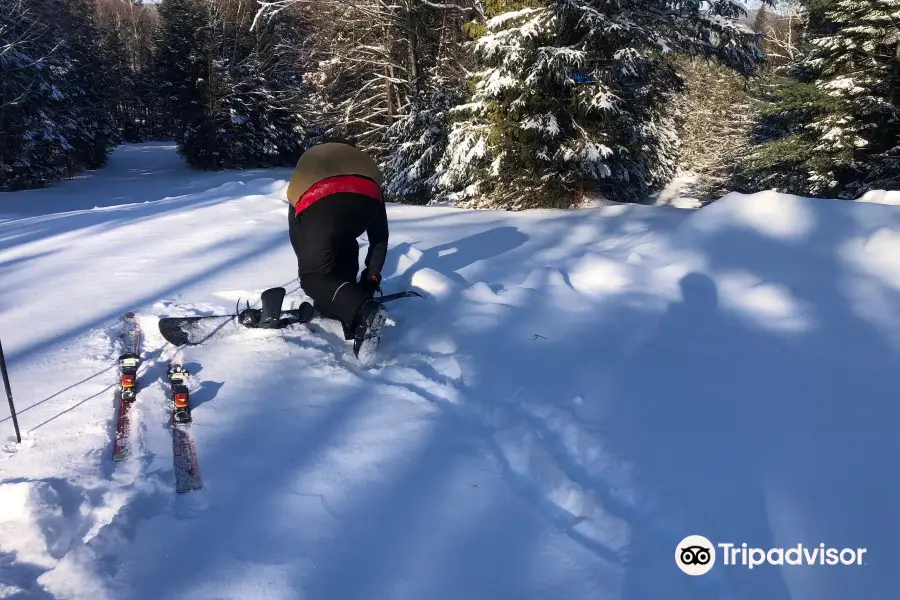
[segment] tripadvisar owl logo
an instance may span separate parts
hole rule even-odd
[[[692,535],[683,539],[676,548],[675,555],[676,564],[685,573],[692,576],[704,575],[710,571],[714,565],[716,559],[715,548],[711,541],[702,536]]]

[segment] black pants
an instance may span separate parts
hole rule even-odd
[[[312,300],[316,309],[325,316],[340,320],[346,331],[351,325],[353,318],[360,307],[369,297],[356,282],[359,269],[359,245],[356,239],[367,231],[367,227],[379,213],[381,202],[363,195],[348,193],[339,193],[320,199],[296,217],[293,207],[289,206],[289,232],[292,245],[298,261],[298,271],[301,287]]]

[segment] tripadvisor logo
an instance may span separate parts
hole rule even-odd
[[[697,535],[691,535],[682,540],[675,549],[676,564],[686,574],[696,576],[708,573],[716,563],[718,554],[722,566],[741,566],[751,569],[767,564],[777,566],[863,566],[867,548],[837,548],[827,547],[823,544],[809,547],[801,544],[788,548],[772,548],[767,550],[750,547],[746,544],[720,543],[715,545],[705,537]]]
[[[716,553],[714,545],[707,538],[697,535],[692,535],[687,537],[678,544],[675,554],[676,563],[681,570],[688,575],[695,576],[706,574],[714,565],[716,561]]]

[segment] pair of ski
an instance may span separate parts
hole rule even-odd
[[[169,394],[172,412],[173,457],[176,482],[176,491],[180,493],[203,488],[199,470],[196,449],[190,430],[192,419],[190,411],[190,393],[187,385],[189,373],[177,358],[173,357],[169,362],[167,377],[169,382]],[[131,410],[139,391],[138,369],[140,365],[140,345],[142,334],[139,322],[132,311],[123,316],[122,340],[124,352],[119,358],[118,413],[113,453],[113,460],[124,461],[131,453]]]

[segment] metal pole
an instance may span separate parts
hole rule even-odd
[[[9,404],[17,439],[17,443],[21,443],[21,437],[15,409],[4,355],[2,348],[2,344],[0,344],[0,371],[2,371],[2,375]]]

